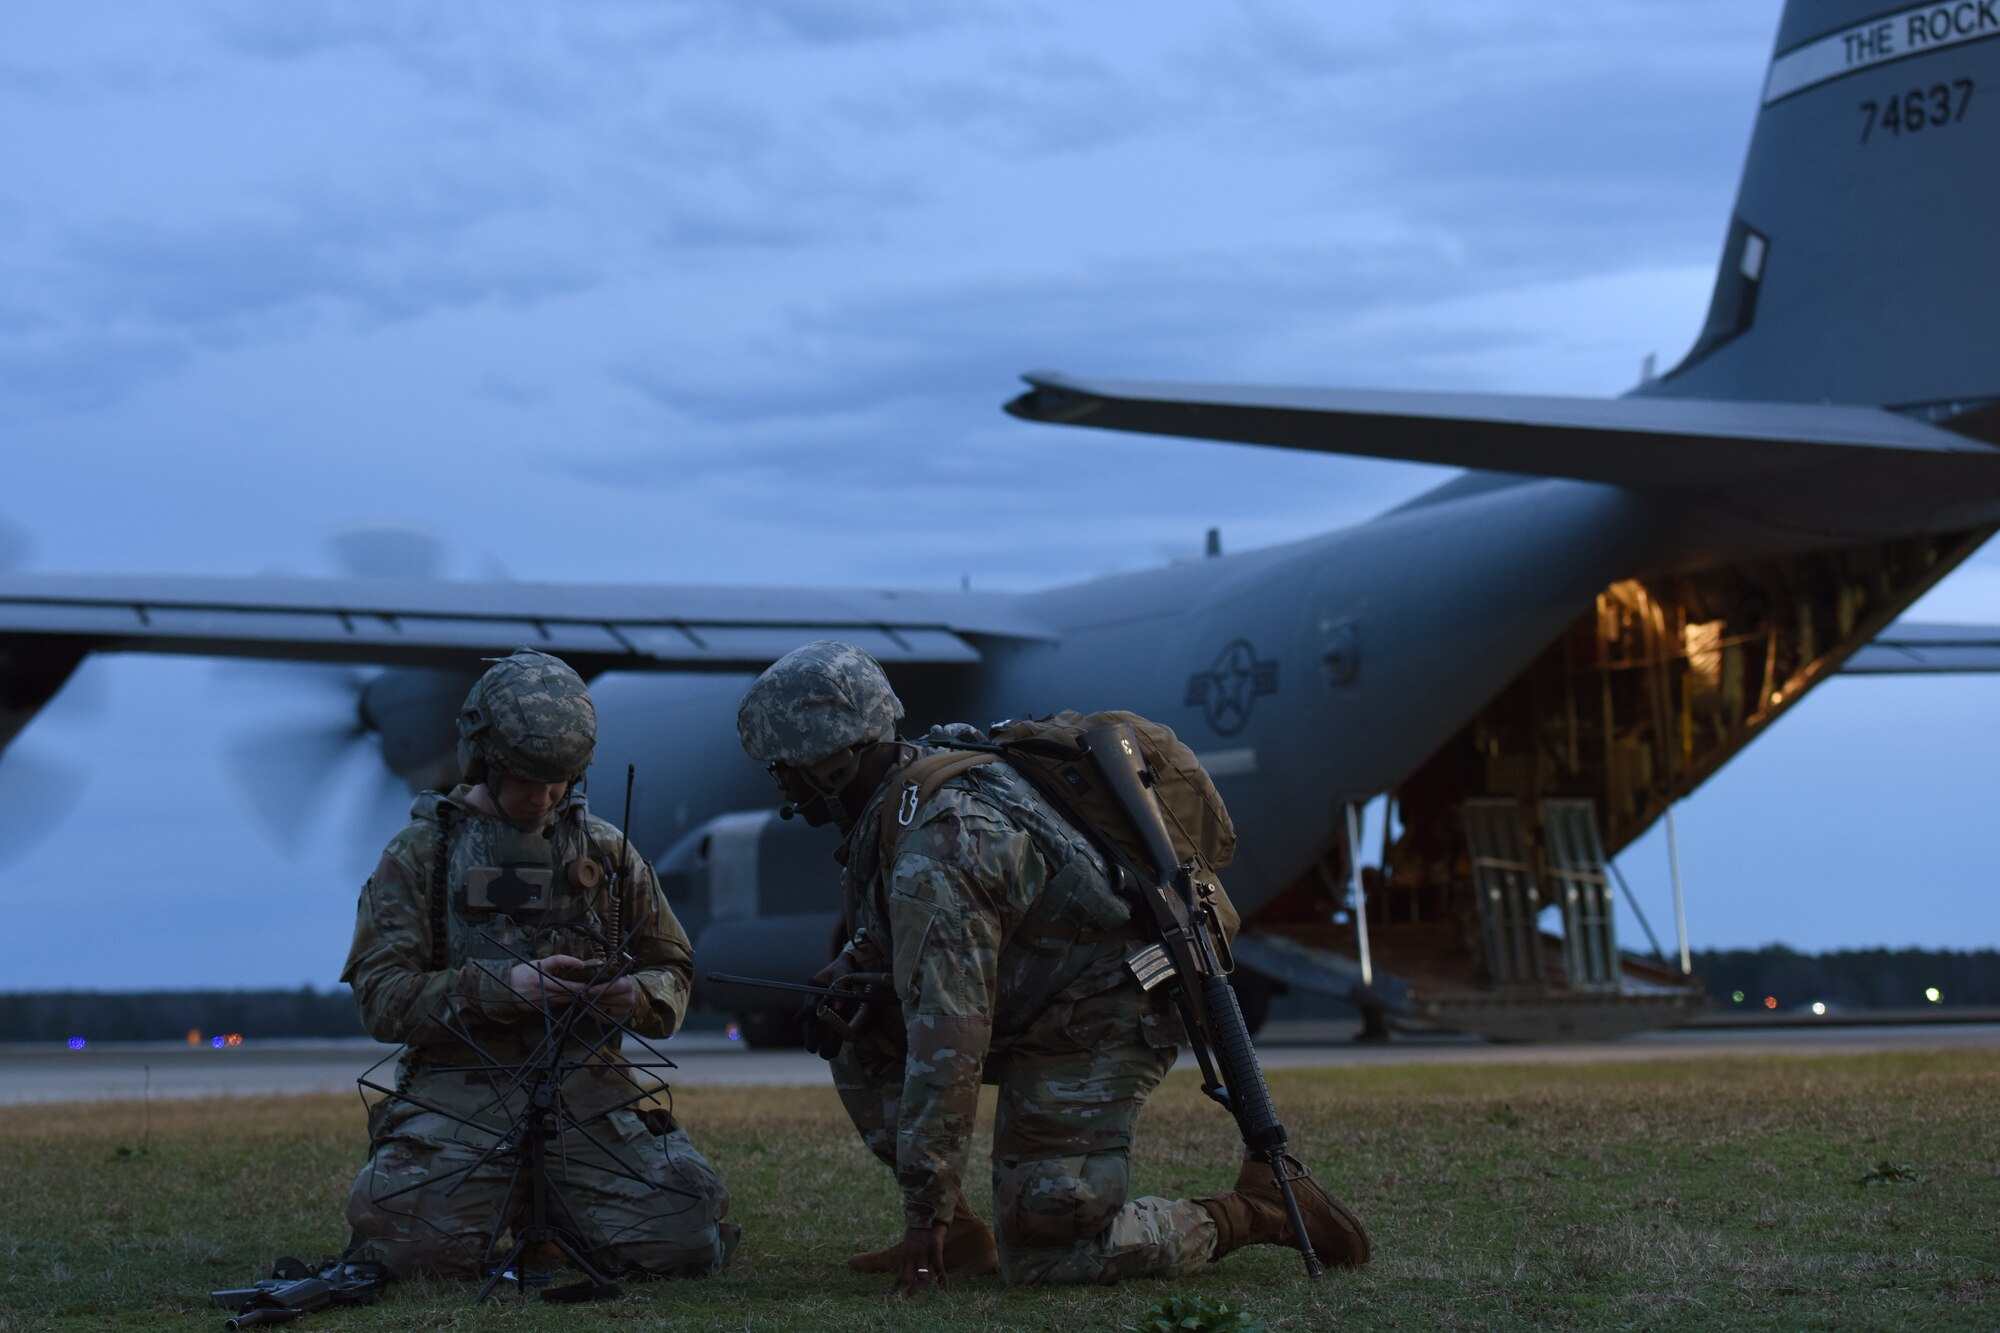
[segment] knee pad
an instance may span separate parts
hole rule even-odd
[[[613,1272],[659,1277],[692,1277],[713,1274],[725,1268],[735,1253],[741,1229],[733,1223],[722,1222],[714,1225],[701,1235],[679,1237],[672,1241],[652,1240],[607,1245],[592,1256]]]
[[[1127,1199],[1130,1160],[1122,1153],[995,1163],[994,1190],[1000,1245],[1005,1249],[1067,1247],[1102,1234]]]
[[[487,1249],[487,1238],[483,1236],[413,1236],[392,1234],[372,1235],[357,1226],[362,1242],[352,1258],[380,1262],[394,1279],[403,1280],[418,1276],[471,1277],[480,1276]]]

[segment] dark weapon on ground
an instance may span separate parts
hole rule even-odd
[[[211,1303],[233,1313],[224,1328],[231,1331],[293,1321],[308,1313],[335,1306],[368,1305],[379,1299],[387,1280],[385,1271],[378,1263],[328,1260],[315,1271],[296,1258],[278,1259],[271,1278],[260,1280],[247,1288],[211,1290]]]

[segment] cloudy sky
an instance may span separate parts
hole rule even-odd
[[[509,5],[331,0],[138,6],[87,2],[0,10],[0,438],[8,465],[1,553],[48,572],[338,573],[326,539],[359,524],[411,525],[438,535],[448,577],[1033,587],[1190,555],[1212,524],[1234,550],[1353,523],[1436,482],[1433,469],[1037,428],[999,413],[1023,369],[1137,377],[1609,395],[1630,388],[1647,353],[1670,366],[1699,327],[1779,8],[1775,0],[1602,0],[1584,7],[1483,0],[1372,6],[788,0]],[[278,853],[243,814],[221,756],[234,736],[325,700],[324,683],[182,659],[93,661],[0,764],[11,856],[0,862],[0,903],[11,937],[0,988],[331,983],[345,950],[353,893],[394,821],[357,765],[297,798],[330,812],[294,856]],[[1835,681],[1683,807],[1678,826],[1698,943],[2000,945],[1990,799],[2000,785],[1990,726],[2000,681]],[[1922,609],[1934,619],[2000,616],[2000,556],[1956,574]],[[1131,494],[1116,527],[1043,524],[1040,482]],[[1658,925],[1668,919],[1664,847],[1652,836],[1624,858]]]

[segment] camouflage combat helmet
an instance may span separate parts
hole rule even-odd
[[[765,763],[779,762],[810,771],[866,742],[894,740],[896,723],[905,712],[880,665],[866,651],[845,642],[822,640],[800,647],[780,658],[755,681],[742,700],[736,722],[743,747],[752,758]]]
[[[594,755],[596,712],[582,677],[557,657],[524,648],[494,663],[474,685],[458,715],[458,759],[468,781],[485,780],[490,765],[529,782],[573,782],[581,777]]]

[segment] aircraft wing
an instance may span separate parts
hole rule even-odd
[[[1844,674],[1939,674],[2000,672],[2000,626],[1896,622],[1851,656],[1841,668]]]
[[[73,653],[131,651],[374,663],[402,666],[454,666],[528,646],[560,654],[588,675],[604,670],[755,671],[812,637],[837,637],[861,644],[888,665],[967,665],[980,660],[979,640],[1051,637],[1015,615],[1013,598],[996,594],[750,588],[308,579],[0,575],[0,641],[35,637]]]
[[[1870,539],[2000,525],[2000,450],[1965,435],[1875,407],[1634,397],[1608,399],[1092,381],[1039,372],[1024,377],[1032,388],[1005,405],[1012,415],[1038,421],[1439,464],[1481,471],[1567,478],[1714,501],[1741,517],[1837,539]]]

